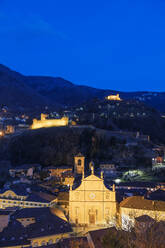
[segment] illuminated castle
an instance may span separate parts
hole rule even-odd
[[[115,94],[117,95],[110,95],[105,98],[108,100],[110,100],[121,101],[121,97],[120,99],[119,94]]]
[[[33,122],[31,126],[31,129],[36,129],[48,127],[66,126],[68,125],[69,121],[68,117],[63,117],[60,119],[46,119],[47,115],[42,113],[41,116],[41,120],[33,119]]]

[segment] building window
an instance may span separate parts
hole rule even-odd
[[[106,195],[106,196],[107,201],[110,197],[110,194],[108,192]]]
[[[41,245],[43,246],[46,245],[46,241],[42,241]]]
[[[109,208],[106,208],[105,210],[105,214],[108,215],[109,215]]]
[[[48,244],[53,244],[53,240],[51,238],[48,242]]]
[[[35,242],[33,246],[34,247],[38,247],[38,242]]]
[[[77,207],[75,208],[75,212],[76,218],[78,216],[79,212],[79,208]]]

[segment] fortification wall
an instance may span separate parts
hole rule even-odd
[[[60,119],[49,119],[39,120],[33,119],[33,124],[31,125],[31,129],[36,129],[48,127],[66,126],[68,125],[68,121],[69,123],[68,117],[63,117]]]

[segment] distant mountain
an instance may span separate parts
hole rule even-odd
[[[18,110],[31,108],[35,108],[40,107],[47,104],[48,100],[37,92],[32,89],[31,86],[26,83],[26,77],[18,73],[13,71],[2,65],[0,65],[0,104],[4,104],[8,106],[13,109],[18,109]]]
[[[0,104],[5,104],[14,109],[24,109],[39,108],[43,107],[47,105],[56,107],[62,105],[72,106],[76,105],[81,104],[94,98],[102,99],[109,94],[113,94],[120,93],[121,98],[126,99],[134,99],[139,100],[149,105],[154,107],[160,111],[165,113],[165,93],[151,92],[120,92],[112,90],[106,90],[98,89],[86,86],[76,85],[62,78],[57,77],[37,76],[25,76],[21,74],[11,70],[5,66],[0,64]]]
[[[108,95],[109,94],[116,93],[115,91],[109,90],[103,90],[85,86],[76,85],[62,78],[56,77],[57,78],[51,77],[47,77],[29,76],[31,77],[26,77],[26,81],[29,86],[35,90],[41,95],[49,99],[52,103],[56,102],[63,105],[71,105],[69,106],[80,104],[89,100],[96,97],[98,98],[102,98]]]

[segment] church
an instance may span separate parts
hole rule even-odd
[[[115,187],[114,185],[112,191],[107,188],[104,184],[103,173],[100,178],[94,175],[94,168],[92,164],[91,169],[91,175],[87,177],[84,177],[84,171],[82,171],[82,180],[80,186],[75,189],[70,188],[69,195],[69,219],[70,223],[78,225],[93,226],[99,225],[100,226],[110,224],[115,219],[117,211],[117,205]],[[82,155],[82,163],[78,162],[84,169],[84,159]],[[80,160],[80,155],[79,158]]]

